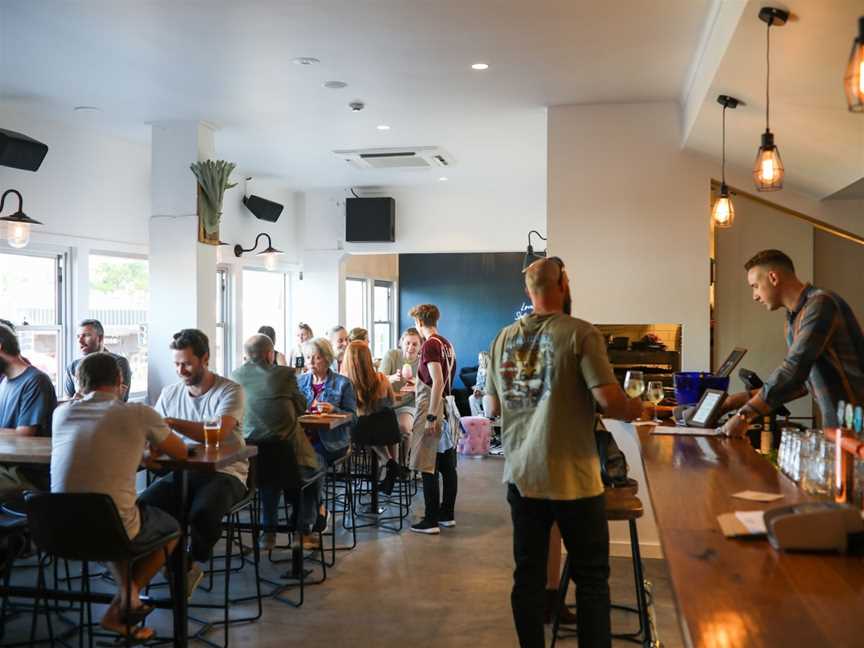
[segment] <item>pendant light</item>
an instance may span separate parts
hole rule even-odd
[[[722,115],[722,152],[721,175],[721,183],[719,196],[715,202],[712,211],[712,217],[715,227],[720,228],[728,228],[732,226],[735,215],[734,206],[732,202],[729,189],[725,182],[726,130],[726,119],[725,117],[727,108],[735,109],[739,104],[739,100],[733,97],[725,95],[720,95],[717,99],[718,103],[723,106]]]
[[[769,122],[770,112],[770,30],[773,25],[783,26],[789,18],[789,12],[778,8],[770,7],[763,7],[759,13],[759,19],[767,23],[766,40],[766,129],[762,136],[761,145],[757,154],[753,170],[753,175],[756,188],[760,192],[781,190],[783,186],[784,170],[779,151],[774,142],[774,135],[770,130]]]
[[[846,73],[844,83],[848,106],[850,112],[864,112],[864,15],[859,20],[859,30],[857,38],[854,40]]]

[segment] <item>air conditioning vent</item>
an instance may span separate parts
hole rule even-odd
[[[452,165],[453,161],[449,154],[438,147],[397,148],[354,150],[338,150],[333,152],[357,169],[425,169],[437,167],[448,167]]]

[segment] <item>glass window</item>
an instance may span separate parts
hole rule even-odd
[[[229,335],[228,330],[229,314],[228,273],[227,269],[219,268],[216,274],[216,330],[212,353],[213,370],[218,374],[224,376],[231,371]]]
[[[393,314],[393,282],[375,281],[373,291],[373,306],[374,312],[372,353],[374,357],[381,358],[394,346],[393,333],[394,329]]]
[[[130,396],[144,396],[147,391],[149,282],[149,265],[147,259],[109,255],[90,254],[89,259],[89,300],[88,317],[99,320],[105,331],[104,345],[108,351],[127,357],[132,371]]]
[[[285,353],[289,346],[286,339],[286,323],[288,296],[287,274],[250,269],[243,269],[243,282],[242,300],[243,304],[243,340],[257,333],[261,326],[272,326],[276,334],[275,347],[280,352]]]
[[[60,314],[58,310],[62,294],[61,283],[61,256],[37,256],[25,254],[0,253],[0,318],[7,319],[15,325],[22,354],[29,362],[50,376],[59,393],[62,357],[63,339]]]
[[[367,282],[363,279],[346,279],[346,327],[349,331],[353,328],[357,327],[368,328],[367,315]]]

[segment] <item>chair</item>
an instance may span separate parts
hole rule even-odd
[[[379,468],[378,456],[374,448],[395,445],[401,446],[402,437],[395,411],[391,408],[386,408],[370,414],[359,416],[351,431],[352,444],[357,448],[366,452],[355,453],[354,466],[360,469],[352,472],[359,481],[359,485],[355,490],[359,504],[364,494],[369,495],[369,511],[357,515],[374,517],[376,521],[360,525],[354,521],[353,530],[374,526],[396,532],[401,531],[404,520],[407,516],[410,508],[410,498],[407,486],[399,479],[396,493],[397,515],[380,517],[384,511],[380,506],[381,497],[378,490],[379,482],[378,478]],[[398,519],[398,527],[389,526],[384,523]],[[393,504],[393,496],[385,496],[385,502]],[[363,487],[364,482],[368,484],[368,490]]]
[[[88,627],[93,626],[91,602],[103,602],[104,596],[90,593],[88,567],[90,562],[109,562],[126,563],[127,571],[131,572],[136,562],[180,536],[179,530],[163,536],[137,551],[133,549],[113,500],[107,494],[85,493],[39,493],[29,492],[25,494],[27,519],[32,539],[40,553],[38,580],[38,588],[43,595],[35,601],[33,624],[34,632],[39,601],[44,598],[48,615],[47,601],[52,599],[52,595],[45,590],[44,563],[41,554],[48,554],[60,559],[82,561],[82,584],[84,592],[80,599],[87,604]],[[131,626],[126,626],[126,644],[130,646],[134,642],[129,635]],[[82,634],[84,623],[84,607],[80,611],[79,627]],[[127,602],[131,594],[131,578],[127,584]]]
[[[319,481],[324,478],[326,471],[323,467],[311,476],[304,476],[300,467],[293,447],[290,443],[279,440],[258,442],[257,475],[259,488],[277,488],[282,490],[287,505],[289,501],[293,504],[293,516],[295,524],[290,524],[290,520],[286,520],[286,525],[276,528],[294,535],[297,531],[296,521],[303,519],[303,493],[309,488],[318,488]],[[299,599],[295,601],[281,597],[283,592],[294,585],[276,582],[266,579],[261,579],[275,586],[268,596],[278,601],[297,607],[301,607],[305,599],[305,585],[310,584],[319,584],[324,582],[327,576],[323,537],[319,531],[321,575],[320,579],[307,583],[306,578],[308,572],[303,568],[304,556],[302,541],[292,543],[291,571],[282,577],[297,580],[299,587]],[[271,551],[270,562],[279,562],[273,560]]]
[[[26,517],[9,513],[4,510],[0,513],[0,540],[5,546],[5,552],[0,555],[0,576],[5,587],[9,586],[13,566],[15,561],[21,553],[26,545],[26,536],[27,522]],[[5,636],[5,625],[8,612],[8,596],[3,596],[0,602],[0,641]]]
[[[654,646],[651,620],[648,608],[648,585],[644,578],[636,521],[643,516],[644,510],[641,501],[636,495],[639,483],[629,478],[625,486],[617,488],[609,488],[605,489],[606,515],[608,521],[627,521],[629,526],[632,563],[633,567],[636,598],[636,607],[611,603],[612,608],[635,613],[640,621],[637,631],[624,633],[612,633],[612,637],[649,647]],[[565,602],[570,580],[570,557],[569,554],[562,571],[559,589],[559,606],[554,614],[551,648],[554,648],[559,635],[559,616],[557,611]]]

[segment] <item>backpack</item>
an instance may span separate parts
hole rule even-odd
[[[606,430],[600,417],[595,416],[595,437],[600,464],[602,483],[607,487],[622,486],[628,484],[628,465],[625,457],[611,433]]]
[[[490,441],[492,433],[492,427],[491,422],[488,418],[480,416],[469,416],[460,418],[462,435],[457,444],[457,452],[463,455],[480,456],[488,454],[490,447]]]

